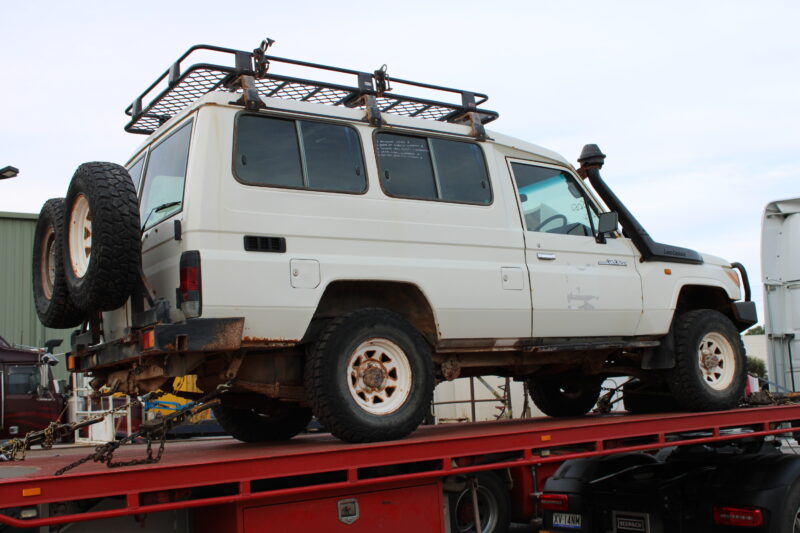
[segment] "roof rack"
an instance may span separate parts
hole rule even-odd
[[[132,118],[124,130],[131,133],[149,134],[202,95],[215,91],[237,93],[242,96],[236,103],[251,109],[266,108],[261,96],[365,109],[365,121],[377,126],[382,124],[381,114],[386,113],[445,122],[471,125],[473,135],[480,139],[487,138],[483,125],[499,117],[499,113],[477,108],[489,99],[485,94],[388,77],[385,67],[370,73],[266,55],[266,51],[274,41],[267,39],[254,52],[249,52],[208,45],[196,45],[190,48],[142,93],[124,112]],[[269,73],[270,63],[279,63],[355,76],[358,84],[351,86]],[[460,96],[460,103],[450,103],[392,93],[391,84],[425,89]],[[233,66],[207,63],[196,63],[184,69],[182,65],[193,54],[199,51],[221,53],[234,57]]]

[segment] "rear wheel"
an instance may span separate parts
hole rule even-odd
[[[557,376],[535,377],[528,379],[528,386],[531,392],[531,397],[535,405],[543,412],[549,416],[556,417],[578,416],[586,414],[594,407],[598,400],[601,392],[602,378],[593,376],[567,375],[555,375]]]
[[[35,231],[32,264],[32,284],[37,315],[44,326],[57,329],[75,327],[83,322],[85,314],[77,309],[70,301],[65,276],[62,258],[64,206],[64,199],[49,199],[41,209]]]
[[[476,528],[473,494],[469,482],[461,491],[447,493],[449,511],[450,533],[502,533],[508,530],[510,519],[510,500],[509,489],[499,476],[491,472],[483,472],[475,475],[477,483],[476,493],[478,504],[479,517],[481,525],[480,529]]]
[[[350,442],[369,442],[402,438],[413,431],[422,422],[432,398],[434,372],[430,347],[420,333],[400,315],[384,309],[362,309],[333,320],[327,325],[307,356],[305,372],[305,392],[316,418],[338,438]]]
[[[301,432],[307,426],[311,419],[311,412],[309,408],[303,407],[298,404],[265,399],[264,404],[258,407],[243,407],[221,403],[213,408],[214,415],[221,427],[233,437],[244,442],[263,442],[287,440]]]
[[[684,408],[699,411],[724,410],[736,407],[744,395],[746,374],[745,350],[740,335],[730,320],[720,312],[713,310],[695,310],[679,316],[676,320],[674,333],[675,339],[675,367],[671,372],[668,380],[669,388],[678,403]]]

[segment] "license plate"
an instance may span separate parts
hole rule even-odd
[[[580,529],[582,525],[582,517],[580,514],[568,513],[553,513],[552,522],[553,527],[557,527],[575,529]]]
[[[649,516],[645,513],[621,512],[614,511],[613,513],[615,529],[614,528],[614,533],[650,533],[649,520]]]

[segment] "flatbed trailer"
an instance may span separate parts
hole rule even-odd
[[[92,450],[65,448],[29,452],[26,461],[0,465],[0,523],[15,528],[39,528],[89,521],[82,531],[104,530],[121,517],[134,516],[138,521],[169,511],[183,510],[185,531],[421,531],[469,531],[452,521],[469,520],[463,513],[490,512],[485,505],[469,506],[479,494],[471,479],[479,472],[496,472],[509,488],[505,519],[531,524],[531,530],[562,531],[553,525],[551,510],[565,507],[563,499],[542,495],[549,477],[568,460],[660,450],[668,447],[709,446],[757,441],[765,437],[790,433],[792,425],[800,422],[800,405],[747,407],[723,412],[634,415],[626,414],[589,415],[571,419],[537,418],[422,427],[405,440],[365,444],[347,444],[326,434],[304,435],[282,443],[246,444],[224,438],[169,443],[159,463],[116,468],[88,461],[61,476],[54,473]],[[143,444],[120,447],[114,460],[124,461],[145,456]],[[454,510],[453,494],[467,495],[467,505]],[[562,530],[584,531],[573,524]],[[748,531],[782,531],[749,527]],[[153,523],[149,531],[160,531]],[[663,531],[653,527],[641,531]]]

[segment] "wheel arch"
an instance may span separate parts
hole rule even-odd
[[[709,309],[718,311],[727,317],[738,327],[737,319],[734,310],[733,301],[724,286],[713,281],[709,282],[693,280],[677,286],[672,301],[673,313],[668,333],[663,337],[661,346],[646,353],[642,361],[642,368],[647,370],[670,369],[674,367],[675,363],[673,334],[675,321],[681,315],[687,312],[699,309]]]
[[[374,280],[336,280],[327,285],[314,313],[306,338],[310,334],[314,324],[324,319],[340,316],[362,308],[383,308],[398,313],[417,329],[430,344],[434,347],[439,337],[438,325],[433,308],[428,298],[417,285],[406,282]]]

